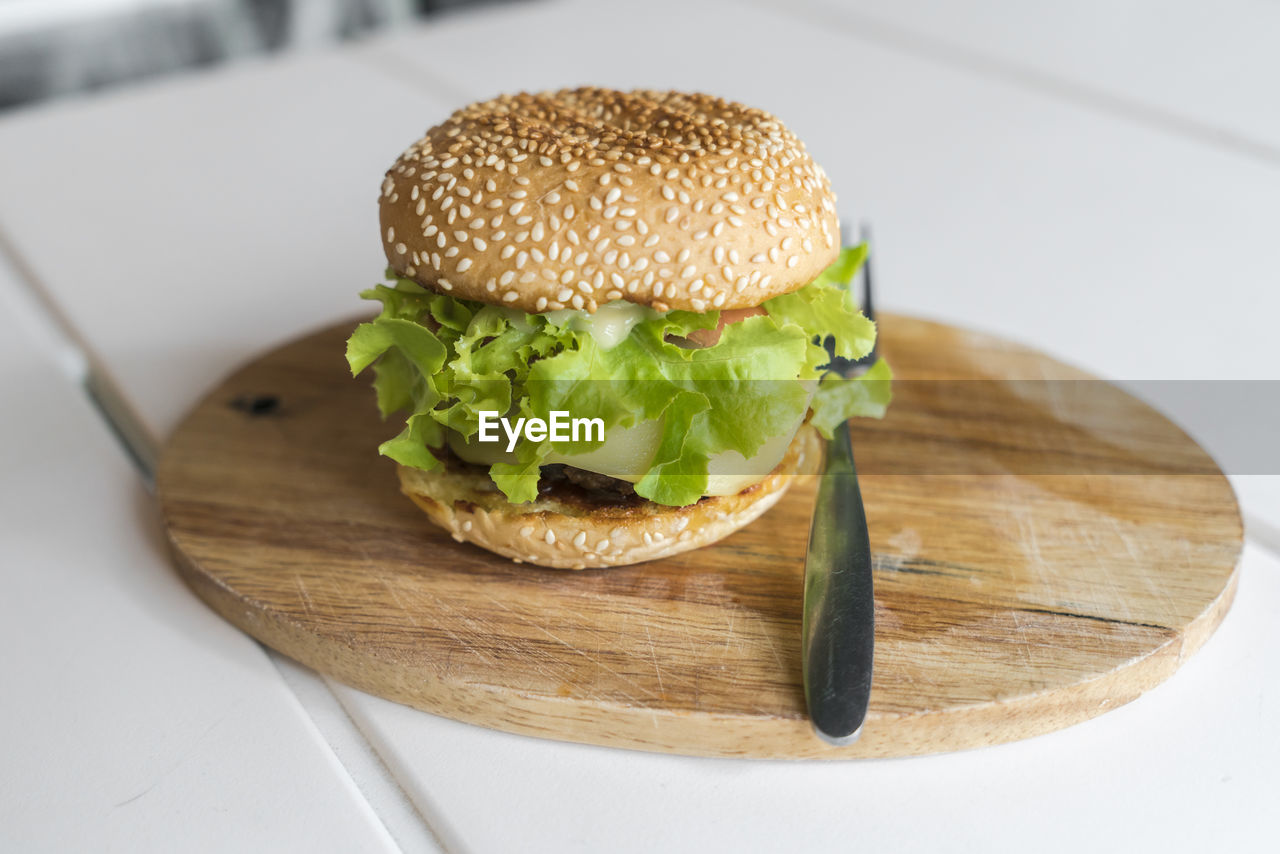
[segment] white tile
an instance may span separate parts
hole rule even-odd
[[[60,306],[106,363],[154,431],[164,436],[212,382],[273,343],[338,319],[368,312],[356,294],[382,278],[376,202],[382,173],[408,142],[447,113],[446,107],[375,70],[328,52],[269,62],[260,61],[111,94],[98,100],[63,102],[0,121],[0,222]]]
[[[0,454],[0,566],[4,566],[5,592],[0,598],[0,757],[0,849],[18,851],[228,851],[232,850],[395,851],[393,842],[259,646],[218,618],[187,590],[170,565],[152,502],[87,401],[17,321],[16,284],[7,267],[0,266]]]
[[[659,1],[619,24],[585,4],[533,4],[450,17],[340,57],[320,55],[153,87],[110,99],[33,112],[1,124],[0,188],[0,222],[161,432],[225,369],[286,336],[359,309],[353,293],[381,270],[374,206],[378,180],[397,152],[467,95],[590,82],[706,89],[771,109],[793,125],[831,174],[849,214],[875,218],[884,305],[1007,334],[1112,378],[1278,378],[1271,336],[1280,296],[1273,288],[1272,231],[1280,216],[1280,173],[1234,154],[990,78],[962,74],[764,9]],[[708,848],[776,848],[802,838],[813,847],[872,843],[978,850],[994,832],[1005,848],[1031,837],[1055,851],[1083,845],[1203,849],[1210,832],[1187,818],[1212,815],[1215,843],[1248,851],[1249,835],[1267,830],[1264,800],[1280,751],[1268,722],[1276,713],[1274,640],[1267,630],[1277,602],[1275,564],[1253,553],[1236,614],[1182,674],[1143,700],[1089,724],[1031,742],[951,757],[835,765],[700,761],[563,745],[478,730],[342,689],[340,699],[447,846],[489,850]],[[545,33],[545,50],[528,50],[529,32]]]
[[[972,0],[963,4],[929,0],[801,0],[801,14],[855,36],[925,56],[961,72],[1008,78],[1052,97],[1073,100],[1108,113],[1131,112],[1133,120],[1146,122],[1276,164],[1280,162],[1280,103],[1275,86],[1280,74],[1280,6],[1260,0],[1229,0],[1212,4],[1185,0],[1080,0],[1072,3]]]

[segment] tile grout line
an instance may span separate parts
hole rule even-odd
[[[35,336],[53,351],[53,359],[63,374],[83,391],[141,477],[148,492],[154,492],[154,478],[159,445],[111,374],[92,351],[87,342],[53,300],[49,289],[0,224],[0,258],[6,259],[18,282],[19,293],[14,295]]]
[[[466,88],[458,85],[434,72],[412,64],[401,57],[399,53],[380,44],[369,44],[342,56],[368,69],[372,70],[397,83],[442,99],[452,109],[476,100],[478,96]]]
[[[1280,558],[1280,528],[1263,519],[1255,514],[1241,508],[1241,514],[1244,522],[1245,540]]]
[[[82,391],[117,442],[122,452],[136,469],[148,493],[154,496],[154,473],[159,454],[159,443],[84,338],[52,299],[49,289],[0,223],[0,263],[10,268],[17,283],[15,288],[3,288],[15,310],[23,315],[21,322],[48,352],[61,373]],[[359,793],[390,839],[395,840],[385,820],[357,783],[354,776],[322,733],[322,738],[355,791]],[[254,641],[272,663],[284,684],[306,714],[308,721],[321,732],[311,712],[273,658],[273,652],[255,639]],[[397,778],[393,782],[403,798],[412,800]],[[330,686],[324,682],[324,690],[346,711]],[[352,723],[370,752],[377,750]],[[436,833],[419,813],[419,818],[434,838]]]
[[[1171,134],[1190,141],[1252,160],[1273,168],[1280,166],[1280,146],[1135,99],[1048,72],[880,19],[865,13],[827,7],[815,7],[810,0],[798,0],[787,14],[816,27],[828,29],[834,26],[849,37],[933,63],[1010,84],[1100,114]],[[777,14],[778,10],[772,4],[758,0],[749,0],[757,8]]]
[[[379,803],[395,804],[396,821],[388,821],[388,815],[372,810],[401,851],[437,850],[446,854],[457,854],[463,850],[459,844],[446,844],[446,839],[435,822],[429,821],[392,769],[376,745],[334,687],[330,678],[264,645],[264,651],[293,693],[315,728],[332,750],[339,763],[351,778],[352,782],[372,809],[373,799],[368,796],[368,790],[376,789],[380,791]],[[312,705],[301,698],[307,689],[303,682],[311,683],[316,691],[324,696],[318,701],[329,707],[331,714],[325,716],[330,725],[323,725],[313,713]],[[415,842],[406,838],[404,826],[408,822],[417,822],[429,838],[421,838]],[[340,740],[349,741],[360,754],[358,762],[352,757],[345,758],[336,745]],[[344,738],[334,738],[332,722],[336,722]],[[364,773],[358,776],[352,770],[353,764],[362,764]]]
[[[338,681],[331,676],[319,675],[322,680],[345,714],[349,722],[360,734],[381,766],[400,789],[413,811],[427,828],[435,841],[446,854],[460,854],[468,850],[441,812],[435,809],[435,805],[424,794],[423,799],[430,805],[432,812],[424,811],[421,805],[400,783],[400,775],[405,772],[398,764],[388,760],[388,755],[394,756],[394,752],[386,747],[375,726],[367,715],[360,714],[358,707],[348,703],[342,692],[333,686]],[[358,692],[359,689],[347,687],[347,691]],[[421,710],[419,714],[432,714]]]

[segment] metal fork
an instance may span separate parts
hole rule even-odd
[[[812,724],[819,737],[834,745],[849,745],[859,738],[867,711],[872,679],[874,644],[874,608],[871,553],[866,519],[854,462],[848,421],[840,423],[828,445],[812,520],[805,569],[802,639],[802,662],[805,696]],[[864,313],[874,321],[872,260],[869,227],[863,223],[859,235],[869,248],[862,272],[862,305]],[[828,369],[851,379],[866,371],[876,360],[876,349],[856,362],[835,357],[831,338],[825,342],[831,357]]]

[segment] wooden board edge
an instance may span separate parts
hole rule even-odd
[[[847,759],[919,756],[991,746],[1047,734],[1093,718],[1132,701],[1169,678],[1217,629],[1231,606],[1238,584],[1240,552],[1227,584],[1205,611],[1158,648],[1097,678],[1037,694],[910,716],[872,714],[861,739],[852,746],[835,748],[815,738],[806,718],[732,716],[624,706],[594,706],[572,698],[512,694],[481,684],[449,684],[430,672],[406,672],[398,665],[363,654],[350,645],[321,641],[282,615],[243,598],[196,567],[170,537],[170,550],[181,576],[201,599],[227,620],[266,645],[311,668],[359,690],[453,720],[510,733],[598,746],[671,754],[717,758],[780,759]]]

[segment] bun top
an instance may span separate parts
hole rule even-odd
[[[454,296],[538,312],[570,308],[593,312],[608,301],[625,300],[662,311],[746,308],[806,285],[837,257],[839,249],[834,197],[825,173],[809,157],[802,143],[773,115],[706,95],[587,88],[506,96],[462,108],[406,150],[386,174],[379,204],[386,258],[399,274]]]

